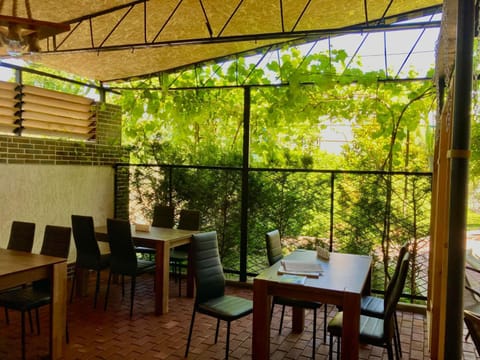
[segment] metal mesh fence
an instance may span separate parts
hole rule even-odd
[[[173,166],[130,166],[129,203],[131,221],[150,221],[154,205],[158,203],[175,205],[177,215],[182,208],[201,210],[201,230],[217,230],[220,254],[225,268],[232,278],[237,278],[244,268],[250,277],[267,267],[265,244],[265,232],[274,229],[280,230],[285,253],[301,247],[313,249],[318,245],[328,246],[333,251],[372,255],[374,261],[372,287],[374,291],[383,291],[394,269],[398,247],[409,241],[413,257],[405,291],[412,301],[425,299],[427,289],[428,257],[430,218],[431,177],[428,173],[405,173],[324,171],[289,169],[250,169],[246,172],[239,168]],[[242,259],[241,253],[246,250],[246,259]],[[247,189],[247,196],[242,195],[242,189]],[[241,204],[246,199],[247,204]]]

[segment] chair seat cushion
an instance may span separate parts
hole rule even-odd
[[[204,314],[216,317],[226,321],[231,321],[239,318],[252,312],[253,310],[253,301],[241,297],[225,295],[207,301],[198,305],[198,311]]]
[[[384,323],[383,319],[361,315],[360,318],[360,342],[368,343],[370,344],[383,346],[382,345],[385,341],[384,327]],[[342,336],[343,318],[343,312],[339,311],[329,323],[327,328],[328,332],[335,336],[340,337]]]
[[[375,317],[379,318],[383,318],[384,312],[384,300],[385,299],[372,296],[363,296],[361,300],[361,312],[363,315]]]
[[[0,293],[0,306],[19,311],[27,311],[50,303],[51,298],[50,296],[50,292],[45,290],[38,290],[29,286],[24,288],[17,288],[13,290]]]
[[[277,304],[281,305],[299,307],[307,309],[317,309],[321,307],[323,303],[300,300],[289,298],[278,296],[274,296],[273,299],[273,304]]]

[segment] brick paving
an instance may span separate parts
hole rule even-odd
[[[170,313],[159,317],[153,316],[153,276],[145,275],[138,280],[133,318],[129,319],[129,300],[128,285],[125,297],[122,301],[120,286],[116,285],[112,287],[107,311],[103,310],[105,287],[104,277],[97,309],[93,309],[92,290],[89,296],[75,299],[68,309],[68,318],[70,337],[65,359],[98,360],[137,359],[143,360],[156,359],[183,359],[192,310],[192,299],[179,297],[176,285],[171,280]],[[276,307],[272,321],[271,344],[271,360],[290,359],[307,359],[311,357],[312,335],[312,313],[307,311],[305,332],[293,335],[290,330],[291,314],[287,309],[282,334],[278,335],[278,329],[281,307]],[[214,339],[216,320],[203,315],[197,315],[190,352],[188,359],[223,359],[225,347],[225,326],[221,326],[218,343],[214,345]],[[426,330],[426,321],[424,316],[407,312],[399,313],[402,347],[404,354],[403,359],[429,359]],[[0,322],[0,359],[9,360],[21,359],[19,313],[10,312],[10,325],[6,324],[3,315]],[[251,328],[252,314],[231,324],[231,359],[251,359]],[[41,324],[41,334],[31,333],[27,324],[27,359],[43,359],[48,351],[48,306],[40,310]],[[328,345],[323,343],[323,316],[319,316],[317,332],[317,342],[316,359],[328,359]],[[362,344],[360,351],[360,359],[387,359],[386,350]],[[464,343],[464,359],[478,359],[471,341]],[[251,289],[228,287],[227,292],[248,298],[252,297]],[[329,306],[329,317],[333,316],[336,310],[334,306]]]

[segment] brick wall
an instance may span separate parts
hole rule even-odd
[[[9,135],[0,135],[0,163],[19,164],[30,164],[85,165],[99,166],[112,165],[119,162],[128,162],[128,152],[121,148],[121,109],[117,106],[106,104],[100,104],[97,109],[97,142],[72,141]]]

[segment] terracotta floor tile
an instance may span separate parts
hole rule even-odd
[[[122,299],[120,286],[112,286],[107,311],[103,311],[106,282],[106,276],[102,280],[101,291],[96,309],[93,308],[92,290],[88,297],[76,298],[68,308],[68,324],[70,335],[70,342],[67,347],[65,360],[117,360],[184,359],[184,355],[192,311],[192,299],[178,296],[178,285],[171,281],[169,313],[159,317],[153,316],[153,278],[148,275],[138,278],[133,317],[129,318],[129,289],[127,285],[125,299]],[[308,311],[303,334],[291,334],[291,312],[287,307],[282,333],[278,334],[281,307],[276,307],[273,315],[271,337],[271,360],[309,359],[312,351],[312,313]],[[189,359],[201,360],[224,359],[226,327],[222,323],[217,345],[214,342],[216,320],[203,315],[197,315],[190,350]],[[403,359],[429,359],[426,342],[426,321],[424,317],[416,314],[399,312],[398,317],[401,331]],[[10,325],[6,324],[3,315],[0,321],[0,360],[16,360],[21,358],[19,313],[10,311]],[[230,359],[235,360],[251,359],[251,327],[252,315],[245,318],[233,322],[231,328]],[[27,325],[26,351],[28,360],[39,360],[48,353],[48,324],[49,308],[45,307],[40,310],[41,334],[31,333]],[[323,310],[317,322],[316,359],[328,359],[328,344],[323,343]],[[388,359],[385,350],[364,345],[360,349],[360,358],[372,360]],[[464,344],[464,359],[479,359],[473,345],[470,341]],[[248,298],[252,298],[252,291],[244,288],[228,287],[227,291]],[[336,310],[335,306],[328,306],[328,318],[332,318]],[[94,284],[92,280],[90,291]],[[334,342],[334,357],[336,349]]]

